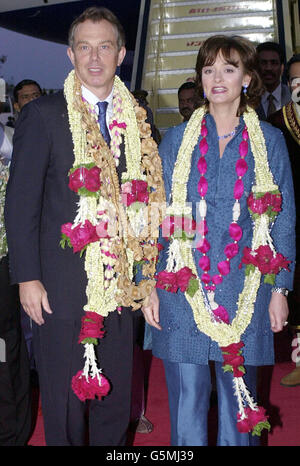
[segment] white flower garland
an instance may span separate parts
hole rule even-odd
[[[252,319],[257,294],[261,279],[261,273],[257,268],[245,277],[243,290],[239,296],[236,315],[231,324],[227,324],[213,319],[197,271],[190,246],[187,241],[177,240],[180,244],[176,246],[177,257],[175,262],[189,267],[198,279],[199,288],[193,296],[185,293],[186,298],[192,308],[195,321],[199,330],[207,335],[218,343],[220,347],[225,347],[233,343],[238,343]],[[182,143],[179,150],[173,173],[172,192],[172,199],[173,203],[168,209],[168,215],[177,215],[186,214],[187,184],[190,172],[192,154],[199,137],[199,128],[205,113],[204,108],[198,108],[193,114],[186,127]],[[244,114],[244,118],[248,131],[252,151],[255,163],[255,177],[256,181],[253,192],[265,192],[278,190],[278,187],[274,184],[273,177],[268,164],[266,146],[258,118],[254,110],[248,107]],[[269,231],[269,217],[265,213],[255,220],[252,244],[253,251],[261,245],[269,244],[274,249]],[[174,249],[171,243],[170,250]],[[171,251],[170,256],[175,253]]]
[[[102,253],[104,249],[109,250],[110,239],[102,238],[102,250],[97,243],[90,244],[87,249],[85,259],[85,265],[88,281],[86,292],[87,296],[87,303],[84,307],[85,310],[96,312],[103,316],[107,315],[118,307],[118,303],[116,299],[117,289],[117,275],[111,273],[117,260]],[[118,128],[118,131],[113,131],[112,144],[115,149],[120,143],[120,133],[125,135],[125,150],[127,171],[122,174],[122,180],[145,179],[145,175],[141,171],[141,148],[140,135],[134,110],[129,91],[116,75],[114,83],[113,115],[111,120],[126,121],[126,129]],[[74,147],[74,162],[73,167],[80,165],[94,162],[93,156],[86,152],[86,135],[82,130],[81,113],[74,108],[74,86],[75,72],[71,71],[65,82],[64,90],[68,108],[69,121]],[[87,219],[95,226],[99,220],[98,211],[102,211],[104,201],[102,197],[98,198],[89,196],[80,196],[76,218],[73,225],[75,226]],[[109,286],[105,285],[104,272],[109,264]],[[133,256],[129,254],[130,277],[133,275]],[[126,227],[123,231],[126,235]]]

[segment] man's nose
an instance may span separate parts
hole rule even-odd
[[[92,47],[91,50],[91,58],[96,60],[102,55],[99,52],[99,48],[97,47]]]

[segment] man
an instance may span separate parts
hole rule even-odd
[[[293,175],[295,195],[296,213],[297,213],[296,224],[297,256],[294,285],[294,289],[290,297],[290,314],[289,323],[297,335],[298,341],[300,341],[300,287],[299,278],[300,274],[299,265],[299,257],[300,253],[299,249],[300,235],[299,213],[300,205],[299,177],[300,169],[299,156],[300,158],[300,64],[300,54],[295,54],[289,61],[287,65],[287,73],[289,86],[292,93],[292,100],[280,110],[271,115],[268,121],[273,125],[281,129],[285,137],[289,153]],[[281,379],[281,384],[285,386],[293,386],[300,385],[300,361],[296,362],[296,366],[294,370]]]
[[[13,94],[14,100],[14,109],[18,116],[24,105],[30,102],[35,99],[39,98],[43,93],[39,83],[31,79],[24,79],[17,84],[14,88]],[[33,383],[37,385],[37,379],[36,375],[32,344],[32,332],[31,323],[29,317],[24,312],[21,308],[21,317],[22,327],[26,342],[29,354],[31,369],[32,367],[31,378]]]
[[[113,13],[104,8],[91,7],[83,12],[70,26],[68,55],[74,68],[65,81],[64,92],[42,97],[24,107],[17,122],[11,173],[7,190],[6,219],[11,274],[13,283],[19,283],[21,303],[34,322],[33,331],[34,349],[38,372],[47,445],[84,445],[86,437],[86,400],[89,400],[89,445],[125,445],[130,413],[133,338],[131,300],[127,296],[133,286],[130,280],[122,275],[133,270],[132,256],[126,254],[125,247],[131,248],[126,238],[116,236],[114,229],[122,235],[119,213],[126,209],[120,202],[121,182],[125,183],[130,192],[124,190],[124,204],[126,195],[138,195],[131,191],[134,181],[144,170],[137,150],[141,136],[138,128],[148,129],[144,122],[146,112],[134,104],[126,87],[115,75],[117,66],[121,65],[126,52],[123,28]],[[144,192],[140,206],[153,195],[150,182],[151,192]],[[143,189],[147,183],[135,181]],[[70,248],[62,249],[67,244],[73,247],[73,253]],[[143,137],[149,143],[147,130]],[[124,134],[125,144],[118,137]],[[97,363],[104,369],[103,375]],[[115,210],[110,214],[111,204]]]
[[[280,45],[274,42],[265,42],[257,46],[258,60],[258,70],[266,90],[261,99],[261,103],[257,110],[260,119],[265,120],[272,114],[290,101],[291,95],[288,86],[282,83],[281,80],[284,69],[284,55]]]
[[[180,87],[178,91],[178,101],[179,111],[183,118],[183,121],[188,121],[196,107],[195,106],[195,83],[190,81],[183,83]]]
[[[14,108],[17,113],[19,113],[25,104],[41,96],[42,94],[42,90],[40,86],[36,81],[29,79],[24,79],[15,86],[13,94],[14,96]]]
[[[10,285],[6,236],[4,224],[4,207],[6,187],[9,173],[9,164],[11,159],[13,130],[0,124],[0,446],[22,446],[26,444],[30,435],[31,423],[31,415],[29,365],[27,350],[21,327],[20,314],[20,305],[17,285]]]

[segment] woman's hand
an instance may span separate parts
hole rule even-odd
[[[276,292],[272,292],[271,298],[269,306],[269,314],[270,318],[271,328],[274,333],[281,331],[286,324],[289,312],[287,298],[281,294]]]
[[[143,306],[142,309],[143,314],[145,319],[148,324],[160,330],[162,329],[160,325],[159,324],[159,299],[157,294],[156,289],[154,289],[151,294],[150,296]]]

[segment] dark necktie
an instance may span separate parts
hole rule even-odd
[[[268,117],[273,113],[276,111],[276,107],[274,103],[275,98],[274,97],[272,94],[269,94],[268,99],[269,103],[267,113],[267,117]]]
[[[98,124],[99,122],[101,132],[104,139],[108,146],[110,145],[110,140],[111,140],[109,132],[107,127],[106,120],[106,114],[108,103],[109,102],[104,101],[102,102],[98,102],[97,105],[99,109]]]

